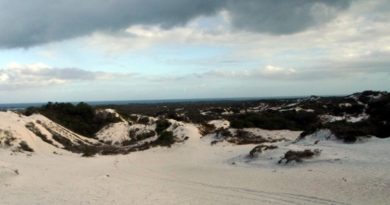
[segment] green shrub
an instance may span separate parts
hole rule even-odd
[[[82,157],[91,157],[95,156],[98,152],[99,151],[97,147],[95,146],[84,146],[81,151],[82,155]]]
[[[371,124],[375,125],[376,130],[375,131],[374,135],[378,137],[387,138],[385,137],[390,137],[390,94],[388,94],[383,96],[383,97],[368,104],[368,107],[367,112],[370,116],[369,120]]]
[[[167,131],[163,131],[159,136],[157,140],[156,139],[155,144],[162,146],[166,146],[170,147],[171,145],[175,143],[175,138],[173,134],[173,132]]]
[[[287,164],[292,161],[301,162],[304,160],[302,159],[307,159],[320,155],[321,152],[322,151],[317,149],[313,150],[305,149],[307,150],[301,151],[295,151],[291,150],[287,151],[284,155],[279,161],[278,163],[281,164],[284,160],[286,165]]]
[[[40,108],[28,108],[24,114],[29,114],[38,112],[44,115],[53,121],[79,134],[89,137],[93,138],[96,132],[97,132],[105,126],[111,123],[121,121],[113,114],[102,113],[97,113],[94,107],[82,102],[75,105],[70,103],[52,103],[50,102]]]
[[[156,132],[151,130],[150,131],[144,132],[138,135],[137,135],[136,139],[138,140],[142,140],[152,137],[156,135]]]
[[[308,129],[313,126],[317,125],[319,123],[319,119],[315,113],[305,112],[288,111],[284,112],[272,111],[266,111],[259,113],[250,113],[231,116],[229,121],[231,121],[231,127],[239,129],[246,128],[256,127],[264,129],[275,130],[285,129],[296,130],[304,130]]]
[[[34,152],[34,151],[25,141],[21,141],[19,144],[21,150],[23,150],[29,152]]]
[[[162,135],[160,134],[162,133],[171,126],[171,124],[168,120],[164,119],[159,119],[156,123],[156,129],[155,129],[158,135]]]
[[[149,117],[141,117],[137,120],[137,124],[138,123],[146,125],[149,124]]]
[[[201,135],[204,136],[212,133],[216,131],[216,127],[213,124],[203,123],[199,129]]]
[[[344,121],[340,121],[329,123],[324,125],[324,128],[331,130],[333,134],[335,134],[337,138],[341,139],[345,142],[348,143],[352,143],[357,141],[358,137],[366,137],[374,134],[376,129],[375,125],[366,120],[367,121],[356,122],[358,123],[352,123]]]
[[[43,140],[44,142],[54,145],[52,140],[48,139],[46,135],[44,134],[37,128],[33,122],[30,122],[26,124],[25,127],[35,134],[37,136]]]

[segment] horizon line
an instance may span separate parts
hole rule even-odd
[[[56,101],[34,102],[28,102],[4,103],[0,103],[0,109],[11,109],[13,106],[28,107],[27,105],[34,106],[40,106],[46,104],[50,102],[55,103],[70,103],[75,104],[83,102],[94,106],[103,105],[115,105],[138,104],[157,104],[168,103],[201,102],[224,101],[234,101],[257,100],[264,100],[281,99],[279,100],[286,99],[294,99],[305,98],[313,96],[320,97],[339,97],[351,95],[352,94],[337,94],[333,95],[303,95],[281,96],[254,97],[227,97],[213,98],[209,97],[201,98],[178,98],[156,99],[132,100],[102,100],[80,101]]]

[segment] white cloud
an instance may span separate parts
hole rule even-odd
[[[297,76],[297,71],[291,68],[285,68],[277,66],[271,65],[267,65],[263,68],[250,69],[232,70],[220,69],[209,72],[201,73],[197,73],[192,76],[194,76],[204,78],[215,77],[222,78],[239,79],[237,80],[248,79],[263,79],[282,80],[295,79]]]
[[[135,51],[147,49],[160,45],[164,46],[169,45],[183,45],[187,46],[192,45],[219,45],[229,43],[235,36],[230,31],[226,11],[220,11],[217,16],[211,17],[198,17],[191,21],[184,27],[175,27],[168,30],[154,25],[134,25],[129,27],[123,31],[118,33],[114,33],[96,32],[89,36],[84,38],[84,42],[90,47],[94,49],[104,49],[105,52],[109,54],[121,54],[127,51]],[[210,24],[210,26],[204,27],[204,24]]]
[[[379,50],[389,49],[390,41],[390,26],[389,15],[384,12],[377,12],[377,9],[388,3],[383,0],[374,1],[355,1],[350,8],[328,23],[319,27],[314,27],[300,33],[278,36],[248,32],[244,30],[238,31],[231,28],[228,11],[220,11],[216,16],[195,18],[184,27],[177,27],[167,30],[151,25],[147,26],[137,25],[127,28],[126,32],[119,34],[96,33],[85,39],[93,49],[102,48],[111,54],[148,49],[157,46],[170,46],[175,47],[195,45],[204,46],[213,46],[227,48],[221,56],[213,56],[198,63],[228,62],[238,62],[242,63],[261,61],[265,64],[288,65],[296,68],[310,66],[316,67],[321,61],[335,61],[358,58]],[[203,26],[204,22],[213,26]],[[191,64],[197,64],[189,58]],[[175,59],[176,63],[181,59]]]
[[[133,75],[129,73],[120,73],[98,72],[94,72],[80,69],[76,68],[55,68],[45,64],[41,63],[25,64],[14,63],[10,63],[0,70],[0,89],[23,89],[33,87],[39,87],[53,85],[59,85],[79,81],[88,81],[109,80],[129,77]]]
[[[284,68],[271,65],[267,65],[261,72],[264,77],[280,78],[289,77],[295,74],[296,74],[296,70],[291,68]]]
[[[262,33],[268,33],[278,35],[300,32],[314,26],[326,23],[348,7],[351,0],[317,0],[313,1],[303,0],[286,1],[282,0],[247,0],[243,1],[231,0],[137,0],[97,0],[89,1],[67,0],[59,0],[55,2],[48,0],[38,0],[20,1],[0,0],[0,6],[4,7],[0,15],[0,48],[23,48],[85,36],[98,31],[103,32],[107,31],[116,32],[121,31],[130,26],[139,25],[157,26],[167,29],[184,26],[190,21],[201,16],[212,16],[223,10],[229,13],[232,27],[236,29]],[[17,23],[9,19],[17,19]]]

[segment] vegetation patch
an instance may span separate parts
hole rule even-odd
[[[13,142],[17,140],[16,139],[12,134],[10,131],[6,130],[1,130],[0,128],[0,145],[4,145],[4,146],[8,147],[12,146]]]
[[[214,133],[216,131],[216,127],[212,124],[204,123],[199,127],[199,131],[202,136],[205,136],[209,134]]]
[[[53,141],[47,138],[47,136],[40,131],[35,125],[33,122],[30,122],[26,124],[25,127],[35,134],[37,136],[43,140],[44,142],[54,145]]]
[[[174,137],[173,132],[169,131],[163,131],[159,136],[156,141],[153,142],[153,144],[161,146],[165,146],[169,147],[173,144],[175,143],[175,135]]]
[[[139,118],[138,117],[137,123],[146,125],[149,124],[150,119],[148,118],[150,117],[143,116]]]
[[[160,135],[167,129],[171,126],[171,124],[168,120],[164,119],[159,119],[156,123],[156,127],[155,131],[156,131],[158,135]]]
[[[288,111],[282,112],[269,110],[264,112],[256,113],[249,113],[232,116],[230,116],[231,127],[239,129],[246,128],[259,128],[271,130],[280,130],[284,129],[295,130],[305,130],[318,125],[319,121],[317,114],[309,112],[299,111]]]
[[[347,143],[352,143],[356,142],[359,138],[365,137],[365,138],[369,137],[375,133],[375,126],[374,126],[368,121],[364,121],[356,123],[352,123],[344,121],[339,121],[330,123],[324,125],[324,128],[331,130],[331,131],[337,138],[342,140]]]
[[[307,150],[301,151],[295,151],[291,150],[287,151],[284,155],[278,162],[278,164],[284,163],[287,164],[293,161],[297,162],[301,162],[305,159],[309,159],[314,157],[315,156],[319,156],[321,152],[322,151],[317,149],[313,150],[305,149]]]
[[[153,137],[156,135],[156,132],[152,130],[150,130],[143,132],[139,134],[136,133],[140,130],[138,129],[133,129],[135,130],[130,130],[129,133],[130,139],[122,142],[122,146],[126,146],[133,145],[140,141]]]
[[[253,144],[272,143],[280,141],[285,139],[274,139],[264,138],[263,136],[255,135],[253,133],[240,129],[238,129],[235,134],[236,135],[230,135],[224,139],[230,143],[231,143],[239,145],[252,144]]]
[[[25,141],[21,141],[19,144],[19,148],[24,151],[30,152],[34,152],[34,151]]]
[[[39,108],[30,107],[25,110],[24,115],[30,115],[34,113],[40,113],[44,115],[53,121],[79,134],[84,136],[93,138],[96,132],[97,132],[105,126],[112,123],[118,122],[121,120],[116,117],[114,113],[100,113],[93,107],[85,103],[79,103],[75,105],[71,103],[52,103],[50,102],[45,105]]]
[[[251,158],[255,158],[258,154],[262,153],[267,150],[277,149],[278,147],[274,145],[267,145],[261,144],[263,145],[259,145],[253,148],[249,153],[249,157]]]

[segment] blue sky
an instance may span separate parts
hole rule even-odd
[[[252,0],[244,1],[224,0],[218,1],[156,0],[112,0],[108,6],[107,1],[97,0],[80,3],[74,0],[55,2],[44,0],[33,0],[26,2],[0,0],[0,30],[5,31],[0,34],[0,103],[63,101],[129,100],[199,98],[249,97],[347,94],[364,90],[389,90],[390,84],[390,4],[387,0],[357,1],[344,0],[334,1],[317,0],[313,1],[300,0],[288,1]]]

